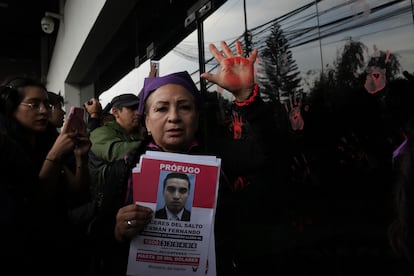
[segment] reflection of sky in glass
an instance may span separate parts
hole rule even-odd
[[[253,33],[253,43],[254,47],[260,48],[269,33],[269,27],[276,21],[280,24],[285,36],[288,40],[293,57],[303,77],[313,78],[305,74],[310,70],[317,72],[321,70],[321,63],[331,65],[346,42],[351,38],[365,44],[371,52],[374,44],[381,50],[389,49],[394,53],[404,54],[405,58],[401,60],[401,66],[409,71],[414,71],[414,59],[413,55],[414,43],[414,34],[410,0],[398,1],[392,4],[386,0],[330,0],[320,1],[316,8],[315,1],[291,0],[246,0],[248,29]],[[213,14],[204,21],[205,53],[206,60],[211,58],[207,44],[212,43],[218,45],[221,40],[231,43],[238,39],[243,39],[243,35],[245,26],[243,8],[243,0],[228,0]],[[164,57],[160,61],[160,75],[185,70],[194,73],[193,78],[198,81],[198,59],[197,30],[191,34]],[[119,93],[137,93],[142,86],[144,78],[149,74],[149,62],[147,61],[138,68],[129,73],[124,79],[115,85],[108,91],[102,94],[100,98],[104,105]],[[206,71],[213,69],[215,61],[206,64]],[[317,28],[318,18],[321,28]],[[320,45],[322,46],[322,58],[321,56]],[[319,37],[323,38],[319,44]],[[317,10],[320,16],[316,17]]]
[[[410,12],[411,9],[409,1],[402,1],[391,6],[380,6],[390,1],[369,1],[371,10],[368,16],[359,16],[336,27],[322,29],[321,35],[328,33],[330,35],[322,40],[324,64],[332,64],[336,58],[338,50],[341,50],[344,44],[349,38],[364,43],[368,48],[368,55],[373,55],[373,46],[376,45],[379,50],[385,51],[389,49],[395,54],[404,49],[414,49],[414,42],[412,28],[412,18]],[[332,17],[341,18],[345,18],[345,15],[331,8]],[[348,7],[348,11],[353,8]],[[341,10],[345,9],[344,6]]]
[[[208,52],[207,47],[208,43],[217,43],[222,40],[231,41],[240,36],[244,31],[244,23],[243,0],[227,0],[217,11],[206,19],[203,24],[206,49],[206,59]],[[165,56],[160,61],[160,75],[164,75],[170,73],[183,70],[187,70],[191,73],[198,70],[199,66],[198,59],[197,31],[195,31],[184,40],[172,51]],[[287,13],[303,4],[303,0],[246,0],[247,18],[248,28],[263,24],[277,17]],[[105,105],[115,96],[121,93],[136,93],[142,87],[144,78],[148,75],[149,69],[149,62],[145,62],[138,68],[132,71],[122,80],[116,84],[110,89],[100,95],[101,104]],[[193,79],[198,81],[198,74],[196,74]],[[205,70],[209,70],[208,65]]]

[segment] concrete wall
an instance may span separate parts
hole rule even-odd
[[[66,110],[72,105],[81,105],[85,99],[93,96],[93,90],[91,94],[90,89],[86,89],[86,95],[81,99],[82,86],[78,85],[67,84],[66,80],[71,69],[78,55],[82,48],[85,41],[106,1],[107,0],[70,0],[61,8],[64,16],[60,23],[56,42],[47,77],[47,88],[52,91],[61,92],[65,99]]]

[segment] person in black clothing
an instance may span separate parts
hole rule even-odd
[[[289,238],[283,235],[284,231],[277,232],[277,237],[273,237],[274,229],[282,229],[286,224],[286,169],[284,148],[285,142],[275,120],[273,106],[264,102],[259,95],[259,87],[254,81],[253,65],[258,52],[253,50],[248,57],[243,57],[241,44],[238,40],[236,44],[237,54],[234,54],[225,42],[220,43],[224,52],[220,53],[214,45],[210,45],[210,51],[222,67],[217,74],[204,73],[200,76],[222,87],[234,95],[234,101],[223,109],[219,108],[219,102],[209,96],[203,97],[187,72],[179,72],[156,78],[146,78],[140,97],[140,112],[143,116],[148,136],[144,142],[147,150],[192,154],[210,154],[222,158],[222,168],[215,221],[215,239],[217,275],[272,275],[283,268],[279,265],[283,260],[282,243]],[[153,209],[131,203],[119,209],[116,217],[115,238],[120,244],[124,244],[127,257],[129,240],[140,233],[155,215]],[[120,264],[120,270],[126,273],[126,261]]]
[[[49,122],[50,111],[52,107],[48,99],[47,91],[43,84],[33,79],[25,77],[18,77],[10,80],[0,87],[0,174],[2,178],[0,191],[2,240],[1,257],[2,269],[18,274],[65,275],[79,275],[83,268],[78,257],[78,249],[74,242],[76,238],[72,233],[76,227],[70,221],[68,215],[69,204],[73,203],[83,196],[88,184],[87,154],[91,145],[89,139],[85,134],[68,132],[64,128],[60,134]],[[74,168],[69,167],[65,158],[70,155],[74,157]]]

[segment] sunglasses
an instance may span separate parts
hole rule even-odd
[[[28,106],[30,109],[35,110],[40,112],[43,109],[47,110],[45,111],[50,111],[54,109],[54,106],[52,105],[48,102],[36,102],[30,103],[22,102],[19,104],[26,106]]]

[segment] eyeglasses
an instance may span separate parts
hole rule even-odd
[[[43,108],[47,111],[51,111],[54,107],[49,103],[48,102],[28,103],[22,102],[19,104],[30,107],[30,109],[35,110],[40,112],[42,109]]]
[[[170,193],[175,193],[177,189],[176,187],[169,186],[165,188],[167,189],[166,190]],[[188,192],[188,189],[186,188],[178,188],[178,192],[181,194],[184,194]]]

